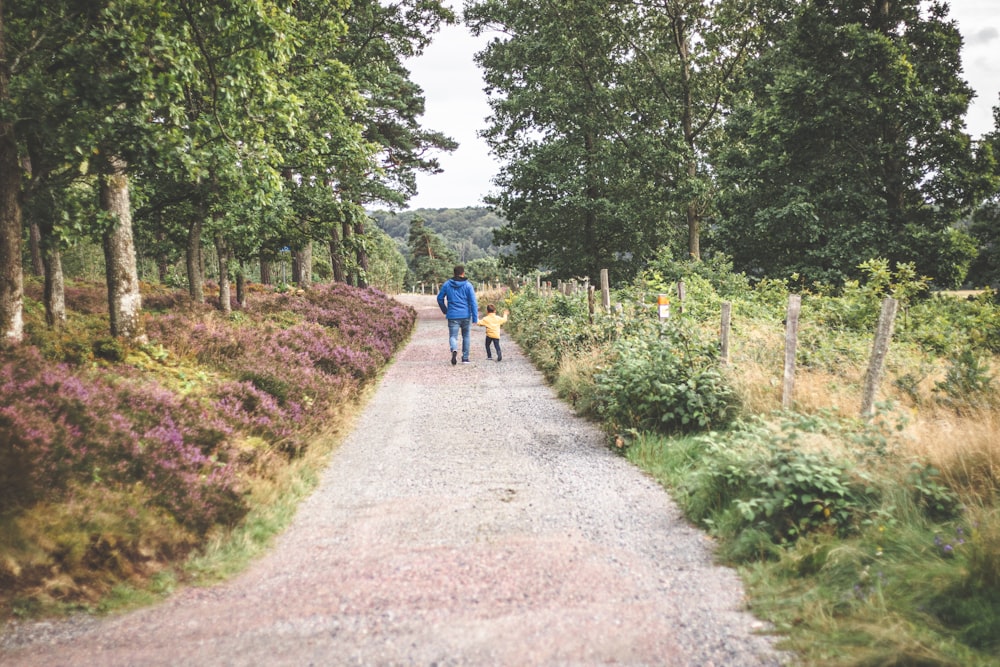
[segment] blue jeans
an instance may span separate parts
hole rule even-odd
[[[448,319],[449,339],[450,351],[457,351],[458,347],[458,339],[459,331],[461,331],[462,343],[462,361],[468,361],[470,352],[470,336],[471,318],[463,318],[461,319]]]

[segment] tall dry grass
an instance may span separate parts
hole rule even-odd
[[[895,421],[904,424],[895,453],[899,456],[923,461],[940,470],[945,480],[965,498],[994,504],[1000,484],[1000,402],[994,398],[974,406],[957,407],[942,402],[936,387],[945,377],[944,361],[916,357],[911,349],[900,346],[890,350],[887,368],[875,399],[889,405]],[[743,400],[744,409],[751,414],[772,414],[782,408],[784,345],[783,333],[756,330],[744,333],[728,371]],[[867,363],[845,362],[835,371],[813,368],[797,368],[794,377],[793,406],[796,411],[810,414],[823,411],[845,417],[859,417]]]

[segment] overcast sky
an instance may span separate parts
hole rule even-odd
[[[449,26],[440,31],[422,56],[409,62],[413,80],[424,89],[426,97],[425,127],[445,132],[461,145],[454,153],[439,155],[444,173],[434,175],[418,174],[418,195],[411,200],[409,208],[453,208],[483,205],[482,198],[492,189],[491,180],[498,169],[485,144],[477,135],[489,113],[480,73],[472,57],[486,42],[473,38],[464,26]],[[993,128],[992,107],[997,105],[1000,92],[1000,0],[950,0],[951,16],[957,20],[965,41],[963,53],[964,77],[977,93],[966,119],[967,129],[975,139]]]

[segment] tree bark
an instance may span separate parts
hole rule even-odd
[[[247,304],[246,279],[245,271],[243,266],[241,266],[236,275],[236,298],[239,308],[245,309]]]
[[[231,287],[229,277],[229,271],[230,253],[229,248],[224,238],[220,232],[215,235],[215,243],[218,259],[219,281],[219,302],[222,312],[227,315],[231,314],[232,310],[231,303]]]
[[[299,275],[296,281],[301,288],[307,289],[311,286],[312,266],[312,246],[311,242],[307,241],[304,246],[295,253],[295,256],[299,271]]]
[[[697,157],[696,145],[697,135],[694,125],[694,107],[691,78],[691,61],[688,30],[688,26],[683,15],[676,15],[673,20],[675,46],[681,67],[681,97],[682,125],[685,144],[688,148],[686,171],[690,184],[697,179]],[[686,205],[685,210],[688,232],[689,258],[700,261],[700,214],[697,199],[692,199]]]
[[[358,270],[356,286],[360,287],[368,287],[367,278],[369,267],[369,259],[365,242],[363,222],[358,221],[354,227],[355,234],[358,238],[355,241]]]
[[[131,342],[144,343],[146,339],[141,316],[141,297],[134,244],[126,163],[122,158],[110,155],[100,181],[100,201],[102,209],[110,214],[111,225],[103,237],[105,257],[111,331],[112,336],[121,337]]]
[[[330,258],[334,282],[345,283],[346,281],[342,251],[342,245],[339,231],[335,225],[334,225],[331,231],[331,236],[329,244],[330,254]]]
[[[15,140],[13,123],[0,121],[0,343],[18,344],[23,340],[23,275],[21,247],[22,219],[20,195],[20,173],[17,144]],[[9,90],[10,72],[7,56],[3,19],[3,0],[0,0],[0,104],[5,104],[10,100]]]
[[[342,222],[342,234],[343,244],[345,248],[350,247],[353,234],[353,229],[351,223],[346,220]],[[345,271],[345,283],[352,285],[356,285],[356,272],[349,269]]]
[[[261,254],[260,261],[260,275],[261,283],[265,285],[273,285],[272,270],[272,265],[270,261],[266,259]]]
[[[44,296],[47,325],[51,328],[61,328],[65,325],[67,318],[65,303],[65,293],[64,276],[61,261],[61,253],[54,239],[47,239],[42,241],[42,251],[44,275]]]
[[[204,274],[202,270],[201,251],[201,241],[202,221],[200,217],[192,221],[189,230],[186,249],[186,267],[188,276],[189,294],[193,301],[200,303],[205,303],[204,288]]]
[[[29,226],[29,246],[31,261],[31,267],[32,275],[39,277],[44,275],[44,268],[41,245],[42,232],[38,222],[32,221]]]

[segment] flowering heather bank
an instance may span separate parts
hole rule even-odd
[[[363,382],[374,377],[412,330],[414,312],[380,292],[341,285],[320,285],[303,295],[257,294],[251,307],[228,318],[204,306],[181,306],[147,314],[148,347],[128,354],[124,363],[85,362],[75,365],[48,359],[32,344],[0,352],[0,518],[16,516],[40,502],[57,503],[84,487],[128,494],[141,487],[147,498],[187,529],[200,535],[216,524],[232,524],[246,513],[245,486],[266,452],[298,453],[329,416],[337,402],[349,399]],[[75,286],[74,300],[92,305],[102,287],[93,286],[94,294]]]

